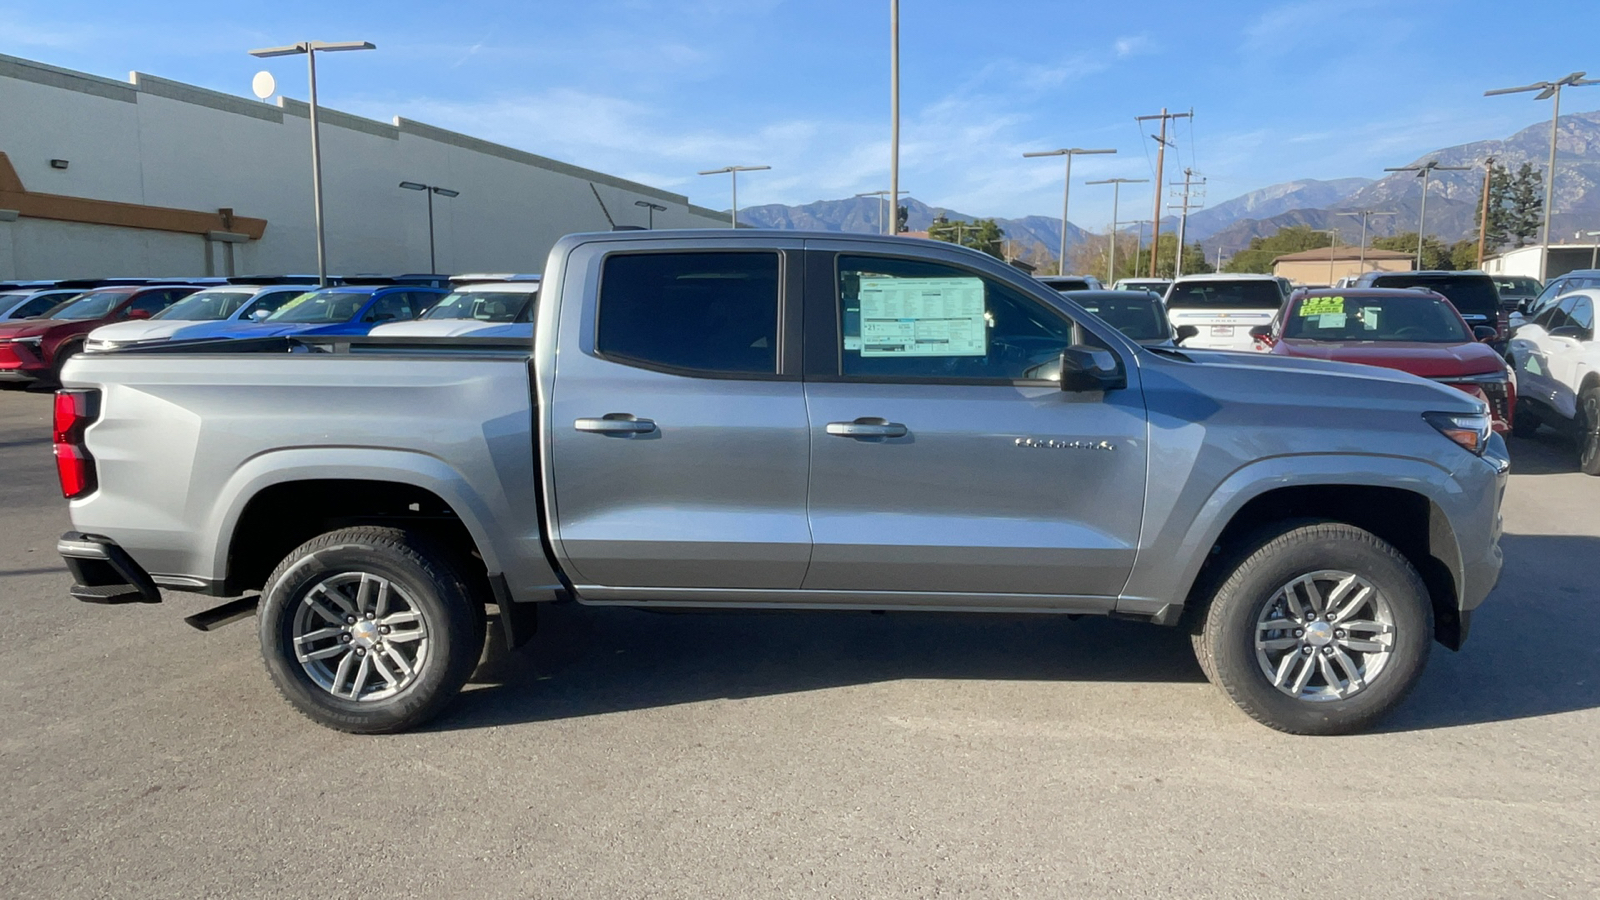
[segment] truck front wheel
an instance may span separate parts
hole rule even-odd
[[[1415,569],[1394,547],[1370,533],[1346,524],[1327,522],[1294,526],[1251,544],[1217,590],[1193,642],[1206,675],[1246,713],[1267,726],[1287,733],[1321,735],[1351,733],[1371,725],[1400,703],[1418,679],[1426,661],[1433,635],[1432,608],[1427,591]]]
[[[477,664],[485,639],[482,607],[450,553],[419,536],[395,528],[353,527],[326,533],[298,547],[268,576],[259,613],[259,637],[266,667],[277,689],[291,705],[318,724],[352,733],[392,733],[415,727],[436,715],[454,698]]]

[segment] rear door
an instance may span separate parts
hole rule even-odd
[[[543,425],[557,554],[585,600],[712,602],[755,599],[801,587],[812,544],[806,518],[806,491],[810,450],[799,364],[800,242],[757,240],[711,252],[668,238],[642,248],[639,242],[581,244],[566,262],[557,333],[556,365]],[[598,285],[598,298],[579,296]]]
[[[1106,609],[1127,580],[1137,546],[1146,478],[1146,418],[1135,365],[1124,355],[1130,388],[1106,393],[1066,393],[1047,375],[1068,343],[1100,340],[1082,330],[1058,307],[950,253],[946,263],[894,256],[878,244],[808,241],[806,383],[812,459],[809,516],[815,547],[804,587],[823,602],[881,605],[930,603],[989,608],[1046,606]]]

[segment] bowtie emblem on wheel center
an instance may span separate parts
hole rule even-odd
[[[1314,647],[1322,647],[1330,644],[1334,639],[1334,628],[1329,622],[1318,621],[1306,624],[1304,639],[1307,644]]]
[[[350,627],[352,642],[357,646],[370,648],[380,640],[380,633],[378,624],[371,620],[363,620]]]

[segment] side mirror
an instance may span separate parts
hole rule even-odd
[[[143,320],[150,319],[152,314],[149,310],[143,309],[130,309],[125,313],[125,318],[129,320]]]
[[[1474,327],[1473,331],[1475,339],[1480,342],[1486,342],[1494,340],[1498,336],[1498,332],[1494,327],[1478,325]]]
[[[263,321],[269,317],[272,311],[264,308],[259,308],[250,312],[249,317],[252,321],[259,322]]]
[[[1272,326],[1270,324],[1252,327],[1248,334],[1253,338],[1264,339],[1270,339],[1272,336]]]
[[[1199,334],[1199,327],[1192,325],[1181,325],[1177,327],[1175,334],[1175,344],[1181,344],[1186,340],[1194,337]]]
[[[1127,378],[1117,357],[1111,351],[1084,345],[1073,345],[1062,350],[1060,365],[1060,382],[1062,390],[1072,392],[1107,391],[1127,388]]]

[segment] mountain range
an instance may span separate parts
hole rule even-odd
[[[1273,185],[1210,205],[1189,215],[1187,240],[1200,242],[1209,255],[1243,250],[1254,237],[1271,235],[1284,226],[1297,225],[1339,230],[1346,243],[1357,243],[1361,234],[1361,218],[1347,213],[1363,209],[1395,214],[1368,219],[1368,238],[1416,230],[1421,203],[1421,179],[1413,172],[1394,172],[1383,178],[1302,179]],[[1429,178],[1426,231],[1450,242],[1476,235],[1485,158],[1492,156],[1513,171],[1526,162],[1543,171],[1548,162],[1549,125],[1534,124],[1504,139],[1480,141],[1448,147],[1420,155],[1409,166],[1437,160],[1440,166],[1465,166],[1467,171],[1437,171]],[[1599,111],[1562,115],[1558,126],[1559,174],[1553,206],[1552,231],[1557,242],[1578,230],[1600,229],[1600,115]],[[759,227],[792,228],[868,233],[880,230],[881,203],[877,198],[855,198],[789,206],[774,204],[740,210],[740,221]],[[1029,216],[1016,219],[995,219],[1008,237],[1026,244],[1039,244],[1054,254],[1061,236],[1062,220],[1047,216]],[[953,220],[970,221],[981,216],[931,206],[919,200],[904,197],[910,230],[925,230],[940,213]],[[1068,223],[1067,244],[1081,243],[1090,232]],[[1163,232],[1176,231],[1176,217],[1163,221]]]

